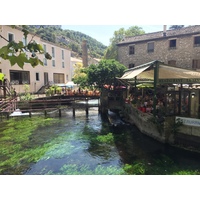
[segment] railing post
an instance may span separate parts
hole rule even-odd
[[[9,112],[6,112],[7,119],[9,119]]]
[[[87,116],[89,112],[88,111],[88,98],[84,99],[86,100],[86,104],[84,105],[86,105],[85,112],[86,110],[86,114]]]
[[[76,102],[74,97],[74,102],[72,103],[73,111],[73,117],[75,117],[75,102]]]
[[[59,117],[61,117],[61,109],[59,107]]]
[[[75,117],[75,107],[73,105],[73,117]]]

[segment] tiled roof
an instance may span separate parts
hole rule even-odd
[[[125,37],[123,41],[119,42],[118,45],[122,44],[133,43],[143,41],[157,39],[167,38],[170,37],[174,37],[182,35],[192,34],[196,34],[200,33],[200,25],[196,25],[194,26],[190,26],[178,29],[172,30],[167,30],[166,32],[166,36],[163,36],[163,31],[156,32],[144,34],[135,36]]]

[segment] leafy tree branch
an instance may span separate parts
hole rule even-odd
[[[47,59],[51,59],[51,55],[47,52],[45,52],[41,44],[36,43],[34,40],[36,33],[35,33],[30,40],[27,45],[24,45],[22,41],[17,42],[8,40],[4,37],[1,34],[0,37],[9,43],[7,45],[0,48],[0,57],[5,60],[9,60],[11,65],[12,66],[16,64],[22,69],[25,63],[30,63],[32,67],[34,67],[40,64],[41,65],[43,66],[43,62],[38,58],[38,54],[44,54],[45,58]],[[25,38],[26,40],[29,33],[29,31],[24,27],[26,26],[22,26],[22,31]],[[11,26],[12,28],[16,28],[16,26]]]

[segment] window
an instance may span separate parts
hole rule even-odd
[[[56,73],[53,74],[53,78],[54,80],[53,79],[54,83],[64,83],[64,74]]]
[[[154,52],[154,42],[151,42],[147,44],[147,51],[148,53],[153,52]]]
[[[192,65],[192,69],[200,69],[200,60],[198,58],[197,60],[193,60]]]
[[[46,44],[43,44],[43,47],[45,53],[46,51]]]
[[[64,50],[62,50],[62,58],[64,61]]]
[[[55,67],[55,60],[52,60],[52,66]]]
[[[194,36],[194,46],[200,46],[200,36],[196,36],[195,38]]]
[[[62,68],[65,68],[65,64],[66,63],[62,62]]]
[[[133,63],[129,64],[129,69],[134,67],[135,65],[136,64],[131,64]]]
[[[52,47],[52,57],[55,58],[55,49],[56,48]]]
[[[23,37],[22,40],[24,46],[28,45],[27,44],[27,38]]]
[[[10,80],[11,84],[17,85],[22,84],[30,84],[30,72],[28,71],[24,71],[10,70]]]
[[[129,46],[129,55],[135,54],[135,46]]]
[[[39,73],[36,72],[36,81],[39,81]]]
[[[176,60],[169,60],[168,63],[168,65],[175,66],[176,66]]]
[[[170,40],[169,43],[169,49],[176,49],[176,39],[172,39],[174,40]]]
[[[47,59],[45,57],[43,60],[44,66],[47,66]]]
[[[8,38],[9,42],[14,41],[14,34],[10,33],[8,33]]]

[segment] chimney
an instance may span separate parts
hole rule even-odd
[[[87,67],[88,65],[88,53],[87,44],[87,40],[83,40],[82,43],[82,57],[83,67]]]
[[[166,37],[166,35],[167,25],[163,25],[163,36]]]

